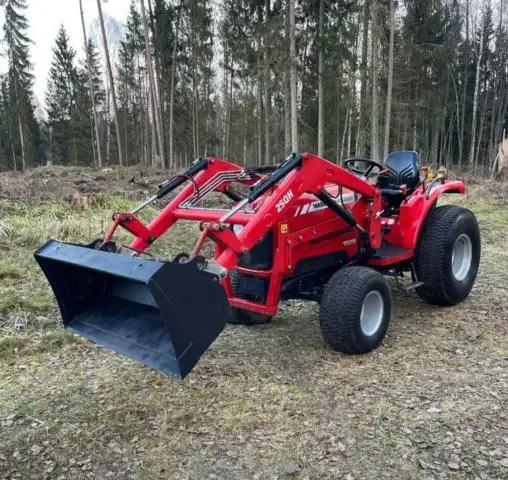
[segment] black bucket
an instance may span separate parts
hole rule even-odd
[[[215,276],[200,270],[195,263],[166,262],[139,258],[51,240],[33,254],[50,283],[59,305],[65,328],[120,354],[134,359],[163,373],[183,379],[195,365],[203,354],[224,328],[227,319],[228,303],[224,290]]]

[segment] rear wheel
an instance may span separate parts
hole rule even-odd
[[[480,235],[478,223],[473,213],[467,209],[458,206],[447,205],[431,209],[421,232],[415,261],[418,278],[424,284],[416,289],[421,298],[432,304],[445,306],[454,305],[462,301],[469,295],[477,275],[480,258],[481,248]]]
[[[267,323],[271,321],[272,316],[246,310],[231,306],[229,306],[228,323],[242,325],[258,325]],[[256,298],[247,298],[250,296],[241,294],[239,290],[241,280],[241,276],[238,272],[234,270],[230,272],[230,278],[233,291],[235,295],[241,298],[245,298],[249,300],[259,301],[262,299]]]
[[[345,267],[334,274],[325,286],[320,306],[320,324],[323,337],[333,349],[346,353],[366,353],[377,347],[386,335],[391,316],[391,295],[389,286],[384,276],[375,270],[365,267]]]

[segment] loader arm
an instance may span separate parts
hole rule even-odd
[[[378,190],[352,173],[316,155],[306,153],[291,155],[282,165],[267,176],[261,177],[224,160],[213,158],[208,160],[207,165],[194,175],[187,175],[189,182],[146,227],[129,213],[117,215],[115,228],[120,225],[130,231],[136,237],[128,247],[140,252],[146,251],[155,240],[161,236],[178,220],[198,220],[212,224],[214,228],[207,229],[207,235],[219,244],[220,254],[217,258],[217,263],[227,269],[233,268],[237,264],[239,256],[253,247],[263,235],[284,218],[286,209],[304,193],[311,193],[336,212],[343,220],[359,229],[364,235],[364,241],[373,249],[379,248],[381,240],[381,223],[378,217],[381,207],[381,199]],[[223,192],[228,189],[234,180],[252,186],[249,195],[230,211],[184,208],[191,198],[199,198],[199,193],[204,194],[212,190]],[[358,222],[352,213],[336,203],[324,190],[324,186],[329,183],[333,183],[359,194],[371,203],[368,215]],[[246,226],[236,238],[223,226],[231,224]],[[246,207],[260,205],[255,212],[246,212]],[[105,241],[111,240],[114,229],[106,236]]]
[[[279,244],[274,256],[276,264],[269,272],[249,271],[250,276],[267,279],[269,286],[265,301],[260,302],[236,298],[227,272],[238,267],[239,260],[257,244],[274,226],[288,224],[287,212],[302,194],[312,194],[336,214],[337,218],[312,229],[314,239],[324,237],[348,225],[358,230],[360,243],[357,251],[375,250],[381,245],[381,197],[379,191],[367,182],[350,172],[316,155],[295,153],[267,176],[261,177],[228,162],[218,159],[212,159],[192,177],[186,187],[170,201],[157,217],[146,227],[128,214],[118,223],[136,236],[135,240],[127,247],[138,252],[145,251],[179,219],[200,221],[201,235],[190,257],[197,257],[207,238],[215,242],[215,260],[207,263],[209,270],[219,274],[231,305],[269,315],[275,314],[278,308],[282,278],[290,274],[294,268],[293,250],[282,244],[284,235],[277,235]],[[234,180],[251,186],[249,194],[228,211],[217,209],[189,208],[193,201],[213,190],[222,192],[229,188]],[[362,199],[349,210],[334,200],[324,188],[329,184],[335,184],[359,195]],[[231,225],[243,225],[241,232],[234,234],[231,229]],[[291,243],[289,237],[286,242]]]

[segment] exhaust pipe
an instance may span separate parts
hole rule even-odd
[[[122,355],[134,359],[167,375],[184,379],[225,326],[228,312],[228,301],[218,276],[199,269],[197,263],[192,260],[186,263],[148,260],[95,249],[85,245],[78,245],[50,240],[35,252],[34,256],[51,286],[59,306],[64,326],[68,330]]]

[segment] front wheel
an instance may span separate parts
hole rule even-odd
[[[432,304],[446,306],[454,305],[464,300],[469,294],[475,281],[478,270],[481,250],[480,233],[478,223],[473,213],[468,209],[451,205],[446,205],[430,210],[421,233],[416,253],[415,263],[418,279],[424,284],[416,289],[421,298]]]
[[[354,266],[341,269],[333,275],[325,286],[320,306],[320,324],[323,337],[333,349],[346,353],[366,353],[376,348],[385,337],[391,317],[391,306],[392,302],[390,288],[384,276],[371,268]]]

